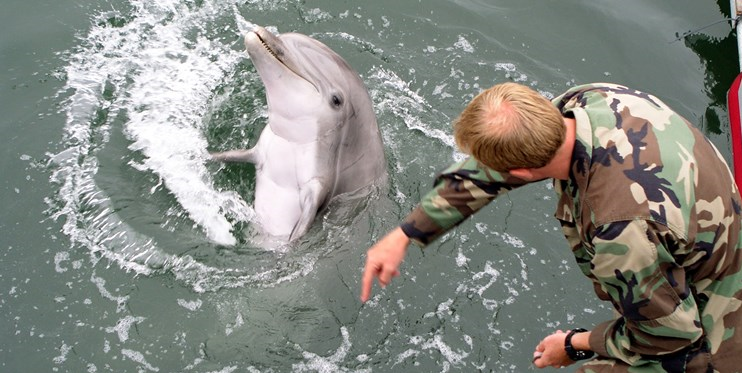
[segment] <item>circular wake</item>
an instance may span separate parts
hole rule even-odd
[[[63,230],[75,243],[88,247],[95,258],[104,257],[140,274],[148,274],[154,271],[170,271],[202,291],[254,282],[278,282],[307,271],[311,264],[300,261],[281,268],[266,265],[276,259],[261,261],[259,252],[254,264],[237,271],[216,264],[235,252],[234,246],[249,236],[244,227],[251,223],[253,208],[237,191],[221,191],[213,179],[217,166],[208,161],[206,127],[209,119],[218,120],[219,105],[234,87],[232,80],[242,74],[240,67],[246,57],[238,37],[252,25],[241,17],[234,1],[204,1],[197,4],[168,0],[151,1],[132,0],[128,12],[108,11],[96,16],[87,35],[81,38],[81,45],[71,54],[66,71],[65,103],[66,121],[63,151],[51,157],[54,169],[52,180],[60,185],[58,194],[51,199],[52,217],[65,219]],[[164,230],[180,238],[161,237]],[[251,95],[260,88],[246,87]],[[249,138],[257,133],[242,134]]]

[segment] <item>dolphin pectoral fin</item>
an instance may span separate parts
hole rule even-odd
[[[314,179],[303,187],[300,192],[301,214],[290,235],[289,240],[290,242],[306,233],[314,219],[323,201],[323,187],[321,181]]]
[[[231,162],[235,163],[239,162],[246,163],[257,163],[257,153],[254,147],[250,149],[234,150],[216,153],[210,153],[211,159],[214,160],[224,162]]]

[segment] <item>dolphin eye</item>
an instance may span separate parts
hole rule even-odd
[[[340,107],[343,103],[343,101],[341,97],[337,95],[332,95],[331,98],[331,102],[332,106],[336,107],[336,108]]]

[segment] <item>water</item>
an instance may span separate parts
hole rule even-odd
[[[508,80],[530,85],[550,97],[573,85],[595,81],[617,82],[654,93],[700,126],[729,159],[730,152],[724,94],[737,72],[734,37],[727,24],[716,25],[675,43],[675,35],[724,17],[728,2],[678,0],[616,2],[576,0],[555,2],[458,0],[349,2],[268,0],[125,0],[68,4],[6,0],[0,49],[3,209],[0,215],[0,307],[2,311],[1,372],[398,372],[519,372],[530,369],[530,355],[538,341],[553,330],[592,325],[610,316],[610,309],[596,301],[586,280],[580,276],[551,216],[555,199],[547,183],[511,193],[424,251],[412,249],[399,278],[364,306],[357,300],[365,249],[403,218],[429,186],[434,173],[461,155],[455,150],[449,128],[452,119],[478,90]],[[254,23],[279,32],[297,31],[313,36],[336,50],[362,75],[372,96],[384,138],[391,181],[361,204],[335,203],[300,242],[288,246],[260,243],[253,232],[253,167],[205,163],[206,151],[253,145],[266,119],[263,87],[243,48],[241,34]]]

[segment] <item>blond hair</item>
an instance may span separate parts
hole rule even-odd
[[[514,83],[504,83],[492,87],[478,94],[466,107],[454,123],[454,137],[460,149],[491,169],[502,172],[506,172],[518,168],[540,168],[548,164],[564,141],[566,133],[562,115],[551,102],[537,92],[525,86]]]

